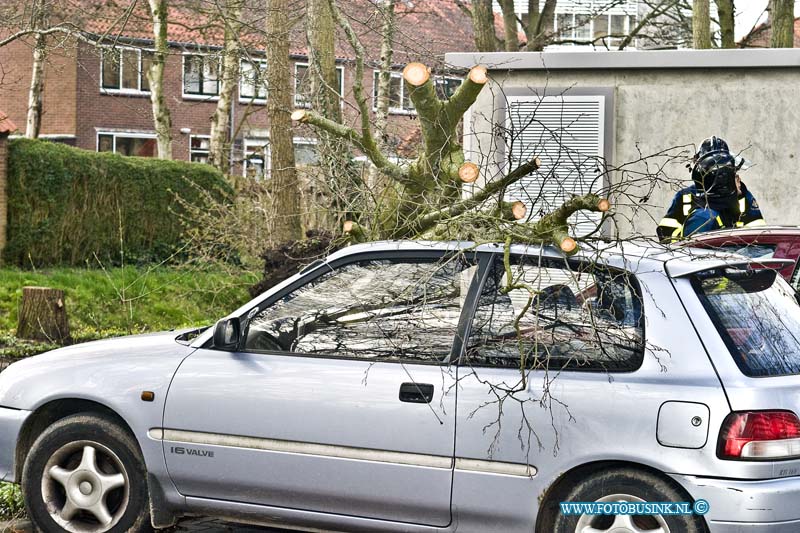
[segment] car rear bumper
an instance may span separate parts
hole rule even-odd
[[[25,421],[30,414],[30,411],[20,410],[0,407],[0,481],[19,482],[15,478],[15,470],[14,465],[18,436]]]
[[[705,517],[711,533],[787,533],[800,531],[800,508],[797,504],[800,499],[800,477],[794,477],[766,480],[732,480],[679,475],[671,476],[688,491],[694,500],[705,499],[709,504],[709,510]]]

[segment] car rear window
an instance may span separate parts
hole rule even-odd
[[[738,366],[745,375],[756,377],[793,375],[800,374],[800,306],[791,287],[773,270],[751,270],[724,269],[712,272],[701,273],[694,278],[693,285]]]

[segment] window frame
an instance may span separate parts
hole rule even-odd
[[[243,67],[246,62],[254,66],[258,66],[260,71],[261,70],[266,67],[267,63],[266,59],[258,58],[243,58],[240,60],[239,71],[238,94],[239,103],[246,104],[254,104],[265,105],[269,96],[267,85],[265,83],[263,88],[265,95],[263,98],[256,96],[245,96],[242,91],[244,82]],[[258,88],[256,86],[256,93],[258,92]]]
[[[112,153],[120,155],[117,151],[117,137],[148,139],[157,139],[156,133],[138,132],[112,131],[106,130],[96,130],[96,152],[100,153],[100,136],[112,136],[112,152],[101,152],[104,153]],[[146,157],[144,156],[123,156],[126,157]],[[157,157],[156,153],[153,157]]]
[[[143,52],[155,54],[155,50],[147,48],[139,48],[131,46],[100,45],[100,72],[99,85],[101,94],[120,95],[135,95],[148,96],[152,93],[150,89],[142,89],[143,83],[143,79],[148,75],[143,70]],[[137,52],[138,77],[136,89],[124,88],[122,82],[124,74],[124,63],[122,56],[125,50]],[[118,87],[105,87],[104,82],[106,63],[106,54],[111,51],[119,53],[119,60]]]
[[[473,311],[475,296],[480,294],[479,288],[493,254],[492,252],[477,252],[465,250],[406,250],[400,251],[366,252],[348,255],[330,262],[324,262],[314,265],[306,272],[301,271],[302,276],[262,300],[239,317],[241,334],[239,344],[235,351],[243,353],[278,355],[289,357],[296,357],[377,363],[387,363],[405,365],[411,364],[430,366],[449,366],[459,360],[463,347],[464,329],[471,322]],[[287,295],[328,273],[347,265],[363,261],[380,260],[398,261],[439,260],[449,255],[463,254],[475,263],[477,270],[470,282],[454,335],[450,353],[440,361],[371,359],[331,355],[265,351],[247,351],[245,345],[250,324],[249,320]],[[213,339],[209,339],[203,347],[213,349]]]
[[[215,58],[217,57],[214,53],[194,52],[185,52],[182,54],[181,73],[181,95],[183,100],[215,101],[219,100],[221,69],[221,65],[218,58],[217,59],[217,90],[215,94],[207,94],[202,92],[198,93],[190,92],[186,92],[186,64],[187,58],[198,57],[203,58],[203,69],[205,69],[205,62],[207,58]],[[202,87],[205,82],[201,72],[200,86]]]
[[[263,174],[259,177],[254,178],[258,181],[266,180],[270,178],[271,168],[271,141],[269,137],[246,137],[242,139],[242,175],[244,178],[248,178],[247,173],[248,152],[248,145],[253,146],[264,147],[264,165]]]
[[[296,153],[297,155],[297,146],[311,146],[318,147],[319,143],[318,139],[314,137],[293,137],[293,146],[295,153],[295,166],[298,167]],[[317,156],[319,157],[319,153],[317,150]],[[307,166],[315,166],[313,165],[304,165]]]
[[[408,108],[402,107],[402,102],[406,99],[405,88],[407,83],[403,77],[402,72],[392,71],[390,73],[391,78],[398,78],[401,80],[400,87],[400,97],[401,107],[392,107],[391,102],[387,112],[391,115],[401,115],[414,116],[418,114],[414,107]],[[373,111],[377,111],[377,92],[378,80],[381,70],[379,69],[373,69],[373,84],[372,97],[373,105],[372,107]],[[411,103],[410,96],[407,100]]]
[[[207,159],[210,155],[210,146],[208,150],[192,149],[192,141],[196,138],[200,139],[204,139],[210,141],[210,135],[196,134],[190,134],[189,139],[189,161],[198,163],[203,164],[208,164],[208,162],[193,161],[193,154],[205,154]]]
[[[603,47],[603,42],[610,48],[617,46],[625,37],[611,37],[611,16],[618,16],[624,17],[623,31],[621,35],[625,36],[629,35],[632,29],[632,22],[636,15],[617,13],[602,13],[570,12],[568,13],[556,13],[554,17],[553,31],[558,38],[568,40],[583,40],[592,41],[592,44],[564,43],[556,46],[586,46]],[[606,20],[605,36],[595,41],[596,28],[595,27],[596,20],[602,17]],[[561,26],[558,20],[560,16],[562,18],[567,17],[571,20],[568,33],[561,33]],[[576,20],[578,16],[590,17],[589,23],[577,27]],[[580,28],[583,32],[584,27],[588,32],[589,38],[582,38],[577,34]]]
[[[596,263],[595,265],[625,276],[634,295],[641,303],[641,340],[638,347],[636,361],[630,367],[622,369],[612,368],[592,368],[582,367],[574,368],[568,365],[544,368],[526,369],[526,372],[559,372],[580,373],[596,375],[600,373],[611,374],[629,374],[639,371],[643,366],[647,351],[647,332],[643,293],[641,284],[635,275],[630,271],[602,263]],[[471,294],[472,300],[468,315],[469,319],[462,333],[460,330],[462,346],[457,359],[457,365],[472,368],[487,368],[496,371],[509,371],[519,373],[521,369],[500,366],[475,364],[469,361],[467,355],[467,348],[469,339],[472,332],[472,325],[483,290],[491,272],[494,262],[502,262],[504,257],[503,252],[492,252],[492,257],[485,266],[476,294]],[[532,260],[540,259],[552,263],[566,263],[572,271],[590,263],[579,259],[569,259],[544,253],[516,253],[512,250],[510,254],[513,265],[514,258],[528,258]],[[465,305],[464,314],[468,310]]]
[[[298,67],[302,67],[309,68],[309,62],[294,62],[294,89],[293,103],[295,108],[310,109],[311,107],[311,103],[305,100],[304,95],[298,91],[301,79],[298,76]],[[340,103],[343,108],[344,105],[345,81],[345,69],[343,65],[336,65],[337,71],[341,73],[340,84]]]

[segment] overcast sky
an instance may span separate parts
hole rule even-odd
[[[764,12],[769,0],[739,0],[735,2],[736,16],[736,24],[735,31],[737,40],[747,34],[757,22],[766,20]],[[800,17],[800,2],[795,2],[795,15]]]

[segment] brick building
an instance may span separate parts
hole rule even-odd
[[[69,0],[63,4],[71,10],[64,18],[79,12],[83,38],[55,38],[46,63],[41,136],[89,150],[112,151],[128,155],[152,156],[157,152],[146,71],[152,48],[152,30],[144,2],[125,18],[122,3]],[[171,50],[165,71],[165,91],[173,120],[173,159],[204,162],[207,156],[210,121],[218,99],[222,30],[219,22],[200,10],[196,0],[170,3],[168,36]],[[470,21],[453,0],[428,0],[418,3],[398,2],[394,60],[395,66],[389,134],[399,148],[414,129],[415,114],[399,72],[407,61],[417,60],[434,67],[443,95],[455,88],[459,80],[443,66],[444,51],[475,49]],[[248,175],[258,175],[269,170],[268,117],[265,110],[267,90],[259,75],[265,65],[263,57],[263,13],[251,11],[241,40],[248,50],[241,62],[241,78],[235,93],[231,129],[233,170]],[[32,62],[32,42],[20,39],[0,49],[0,100],[10,119],[19,124],[25,123]],[[342,4],[369,54],[363,82],[366,94],[372,94],[381,41],[374,6],[369,0],[349,0]],[[306,106],[304,75],[308,61],[303,24],[298,24],[291,36],[291,57],[295,83],[295,107]],[[355,120],[353,93],[354,64],[350,47],[340,38],[337,52],[345,121]],[[312,163],[315,157],[313,134],[299,129],[295,139],[298,164]]]

